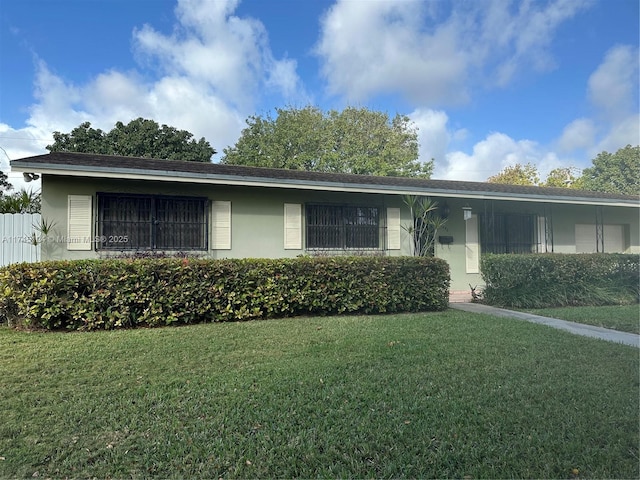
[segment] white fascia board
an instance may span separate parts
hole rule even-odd
[[[58,175],[84,177],[171,182],[237,186],[247,186],[322,191],[401,195],[426,195],[436,197],[457,198],[473,200],[504,200],[526,202],[583,205],[595,205],[640,208],[640,201],[633,202],[615,199],[598,199],[582,197],[572,197],[540,195],[523,196],[515,193],[490,192],[420,188],[412,188],[404,186],[360,184],[333,182],[315,182],[306,180],[284,179],[264,177],[225,175],[198,174],[175,171],[130,169],[111,169],[104,167],[86,167],[80,170],[70,165],[44,164],[30,165],[26,162],[16,166],[15,160],[12,164],[12,170],[19,172],[32,172],[44,175]]]

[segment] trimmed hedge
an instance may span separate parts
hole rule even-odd
[[[181,259],[125,259],[58,261],[11,265],[0,270],[0,291],[5,292],[0,304],[0,314],[12,325],[23,328],[89,330],[259,319],[310,314],[327,315],[350,313],[389,313],[447,309],[450,279],[448,264],[440,259],[409,257],[348,257],[316,258],[302,257],[294,259],[255,259],[233,260]]]
[[[639,264],[640,256],[636,254],[548,254],[500,255],[488,254],[481,257],[481,272],[486,285],[482,295],[482,302],[491,305],[518,308],[541,308],[567,306],[589,306],[627,304],[637,303],[639,298]]]

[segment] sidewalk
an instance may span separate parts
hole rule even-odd
[[[480,313],[503,317],[518,319],[541,324],[567,331],[574,334],[600,339],[632,346],[640,348],[640,336],[636,334],[623,332],[595,326],[583,324],[526,313],[498,308],[476,303],[449,303],[450,308],[461,310],[474,313]]]

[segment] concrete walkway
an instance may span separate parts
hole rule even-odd
[[[595,326],[583,324],[526,313],[498,308],[476,303],[449,303],[450,308],[476,313],[480,313],[503,317],[513,318],[541,324],[567,331],[571,333],[632,346],[640,348],[640,336],[636,334],[623,332]]]

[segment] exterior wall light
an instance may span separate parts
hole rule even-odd
[[[25,172],[24,171],[23,176],[25,182],[30,182],[39,178],[39,175],[35,173],[31,173]]]
[[[471,207],[467,206],[464,206],[463,209],[463,217],[465,221],[471,219],[472,215],[472,211]]]

